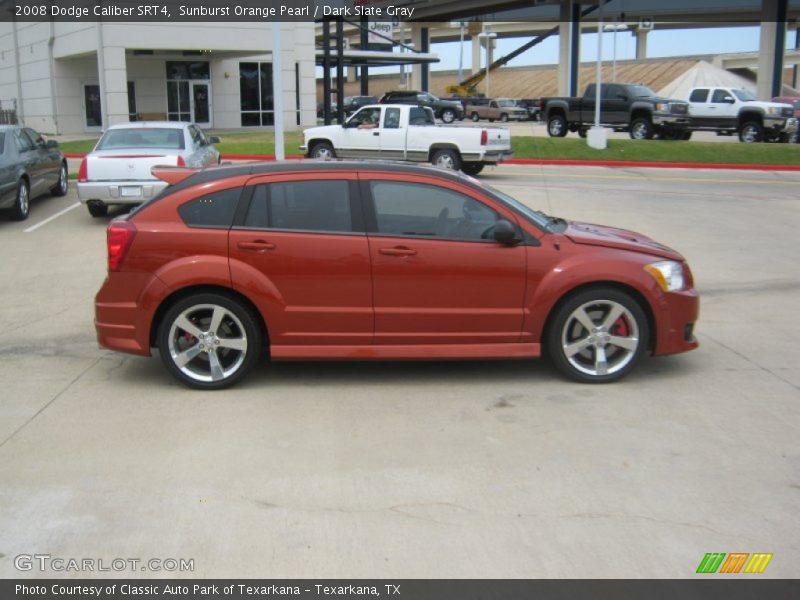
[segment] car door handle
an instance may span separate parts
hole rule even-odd
[[[371,135],[375,136],[379,136],[380,134],[380,132],[376,131]]]
[[[391,248],[380,248],[379,251],[380,254],[391,256],[412,256],[417,254],[417,251],[413,249],[404,247],[395,247]]]
[[[237,245],[238,249],[251,251],[264,252],[268,250],[272,250],[276,248],[276,244],[261,240],[254,240],[256,241],[244,242],[239,242]]]

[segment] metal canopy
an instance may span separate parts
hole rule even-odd
[[[331,54],[330,59],[331,65],[335,65],[341,60],[342,64],[346,66],[358,65],[377,66],[392,66],[416,64],[429,64],[439,62],[439,56],[434,53],[399,53],[382,51],[354,50],[343,50],[342,56]],[[316,49],[316,65],[324,66],[325,49]]]

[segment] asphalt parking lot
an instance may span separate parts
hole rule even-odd
[[[545,362],[346,363],[279,363],[264,365],[236,388],[218,393],[193,392],[174,381],[157,361],[99,350],[93,328],[93,297],[105,276],[105,220],[91,219],[74,195],[33,200],[30,220],[19,223],[0,218],[0,380],[0,577],[52,577],[63,573],[15,570],[14,556],[37,553],[66,558],[194,558],[195,572],[167,574],[204,577],[691,578],[706,552],[767,552],[775,555],[762,577],[797,577],[800,560],[800,351],[797,310],[800,293],[800,173],[503,166],[486,172],[483,180],[540,209],[567,218],[631,228],[676,248],[689,258],[701,296],[700,349],[687,354],[644,361],[628,379],[613,385],[589,386],[567,382]]]

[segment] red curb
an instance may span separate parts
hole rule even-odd
[[[728,163],[661,162],[657,161],[616,161],[557,159],[539,159],[518,158],[505,161],[501,164],[520,165],[573,166],[591,166],[615,168],[651,168],[735,170],[777,171],[800,171],[800,165],[754,164]],[[274,155],[241,154],[223,155],[222,160],[236,160],[269,161],[276,160]],[[85,153],[63,153],[68,158],[76,159],[83,158]],[[299,160],[305,158],[301,155],[286,155],[286,160]]]

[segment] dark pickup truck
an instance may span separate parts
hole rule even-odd
[[[687,139],[691,136],[688,103],[684,101],[661,98],[643,84],[601,84],[602,99],[600,119],[601,125],[620,131],[628,131],[631,138],[637,140],[650,139],[656,136],[661,139]],[[577,132],[583,137],[595,121],[596,85],[590,83],[582,97],[557,97],[541,99],[541,114],[551,137],[563,137],[570,131]]]

